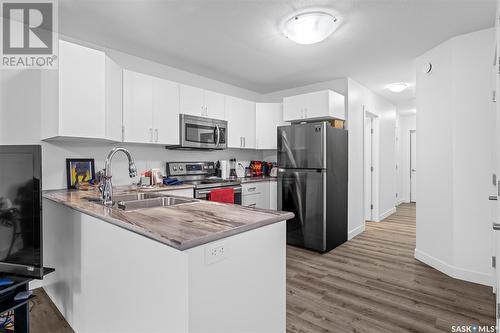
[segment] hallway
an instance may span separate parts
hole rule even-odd
[[[287,332],[451,332],[451,325],[495,325],[495,313],[494,297],[491,288],[450,278],[436,270],[414,259],[415,239],[415,204],[401,204],[396,213],[380,222],[367,222],[365,232],[325,255],[321,255],[293,247],[287,248]]]

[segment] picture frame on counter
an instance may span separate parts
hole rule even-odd
[[[95,179],[95,164],[94,159],[90,158],[66,158],[67,189],[76,189],[82,184],[90,185],[91,180]]]

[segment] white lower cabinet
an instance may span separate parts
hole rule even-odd
[[[246,183],[242,184],[242,205],[246,206],[266,209],[270,209],[270,181],[264,181],[260,182]]]
[[[270,190],[269,201],[270,199],[269,206],[270,204],[269,209],[275,210],[279,209],[277,207],[277,181],[270,181],[269,183],[270,187]]]

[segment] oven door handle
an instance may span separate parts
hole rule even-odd
[[[211,193],[211,190],[203,190],[201,191],[196,191],[197,196],[198,195],[202,195]],[[234,192],[237,193],[241,193],[241,187],[233,187]],[[222,187],[220,188],[225,188],[223,187]]]

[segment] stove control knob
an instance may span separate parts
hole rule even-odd
[[[181,167],[180,165],[179,170],[182,171],[183,169],[182,165]]]
[[[177,167],[174,166],[173,169],[173,171],[177,171]]]

